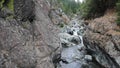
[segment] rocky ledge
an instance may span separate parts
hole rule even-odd
[[[101,63],[104,67],[109,68],[120,68],[119,66],[120,64],[120,28],[115,24],[117,23],[114,23],[116,19],[116,17],[114,13],[112,14],[106,14],[105,16],[98,18],[95,19],[91,21],[90,20],[86,28],[85,34],[83,40],[84,38],[84,43],[86,47],[90,49],[94,52],[96,53],[93,54],[91,54],[95,56],[99,63]]]

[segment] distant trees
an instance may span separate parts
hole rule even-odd
[[[97,9],[96,4],[94,0],[84,0],[86,1],[81,4],[81,8],[80,8],[82,13],[81,13],[83,18],[87,18],[91,17],[96,14],[96,7]]]
[[[59,2],[61,7],[66,14],[75,13],[80,9],[80,2],[75,2],[75,0],[58,0],[58,2]]]
[[[64,12],[69,15],[77,13],[80,13],[81,17],[85,19],[89,19],[99,17],[103,15],[104,15],[105,11],[108,9],[109,9],[113,8],[117,6],[118,16],[118,20],[116,21],[120,22],[120,0],[84,0],[83,3],[77,2],[74,1],[76,0],[54,0],[52,1],[57,1],[58,5],[55,6],[61,7]]]
[[[117,0],[85,0],[81,5],[81,9],[83,18],[87,19],[92,18],[98,17],[104,14],[104,12],[108,9],[113,8],[116,4]]]

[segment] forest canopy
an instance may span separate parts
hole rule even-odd
[[[117,0],[85,0],[81,3],[82,2],[77,2],[74,0],[57,0],[61,7],[65,13],[69,14],[73,13],[74,14],[78,12],[80,12],[82,15],[81,16],[86,19],[98,17],[104,14],[104,12],[108,9],[114,8],[116,5]]]

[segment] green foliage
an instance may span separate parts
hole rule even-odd
[[[97,0],[86,0],[82,5],[81,3],[82,16],[83,18],[88,19],[93,17],[97,17],[95,15],[100,11],[98,10],[102,11],[101,8],[97,7],[99,6],[98,3],[100,3],[99,0],[95,1]],[[102,12],[101,11],[101,13],[102,13]]]
[[[120,3],[118,3],[120,2],[116,3],[117,9],[117,11],[120,11]]]
[[[119,25],[120,27],[120,18],[116,21],[117,25]]]
[[[7,7],[12,11],[14,11],[14,3],[13,5],[14,1],[15,0],[9,0],[8,4],[7,2]]]
[[[75,12],[79,11],[80,7],[80,3],[76,3],[75,0],[58,0],[59,3],[61,7],[66,14],[77,13]]]
[[[0,0],[0,8],[4,7],[3,6],[3,4],[5,0]]]
[[[118,17],[117,21],[116,21],[119,26],[120,24],[120,0],[118,0],[117,4],[116,2],[117,13]]]
[[[0,8],[2,9],[7,7],[9,9],[13,12],[14,10],[14,0],[0,0]]]

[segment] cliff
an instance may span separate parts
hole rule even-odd
[[[12,8],[13,11],[14,8],[14,12],[12,11],[11,12],[11,7],[9,10],[9,7],[3,6],[6,0],[1,0],[3,1],[0,1],[1,8],[0,17],[0,68],[54,68],[52,63],[51,56],[55,50],[59,45],[59,40],[57,37],[58,30],[57,27],[53,26],[53,24],[48,16],[49,8],[49,6],[46,0],[34,0],[36,1],[30,0],[14,0],[14,2],[13,4],[13,0],[9,0],[12,5],[11,4]]]

